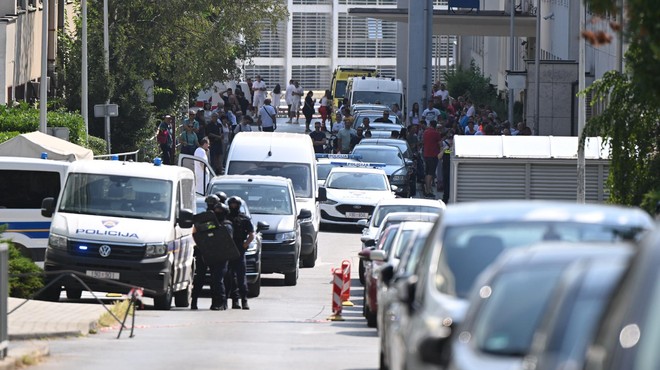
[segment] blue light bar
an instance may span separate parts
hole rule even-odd
[[[386,167],[386,163],[378,163],[358,162],[331,162],[332,165],[335,165],[343,167],[350,167],[369,168],[379,168]]]
[[[336,159],[354,159],[358,160],[362,158],[362,155],[356,154],[333,154],[317,153],[316,156],[317,159],[321,158]]]
[[[78,246],[78,249],[81,250],[85,251],[88,250],[88,247],[84,245],[82,245]]]

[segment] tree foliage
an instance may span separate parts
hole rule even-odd
[[[111,133],[113,152],[135,150],[155,132],[154,106],[148,103],[142,85],[143,79],[155,80],[157,92],[171,91],[166,101],[173,104],[188,97],[189,93],[210,85],[215,81],[222,81],[238,75],[237,60],[250,60],[258,46],[263,24],[275,24],[288,15],[285,4],[278,0],[172,0],[152,1],[110,0],[109,5],[110,65],[109,74],[104,70],[102,2],[88,2],[88,42],[89,108],[108,100],[119,105],[119,117],[112,118]],[[81,27],[79,15],[76,19],[75,34],[60,34],[62,49],[60,56],[67,106],[71,109],[80,109],[81,43]],[[104,138],[103,119],[90,118],[90,132]],[[161,108],[173,112],[174,106]]]
[[[476,64],[474,60],[472,60],[469,68],[464,68],[459,65],[456,70],[450,72],[445,74],[445,80],[450,96],[455,97],[462,96],[469,97],[475,105],[489,105],[502,117],[506,117],[506,108],[503,101],[498,98],[498,93],[490,78],[484,76],[480,68]]]

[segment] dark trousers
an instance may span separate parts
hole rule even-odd
[[[263,127],[262,125],[262,131],[267,132],[274,132],[274,126],[267,127]]]
[[[210,155],[209,161],[211,165],[216,173],[220,173],[222,171],[220,171],[222,167],[221,158],[220,158],[223,153],[222,149],[222,144],[220,143],[215,143],[209,147]]]
[[[444,203],[448,203],[449,198],[450,186],[450,153],[444,153],[442,160],[442,179],[444,188],[443,195],[443,199],[442,199]]]
[[[239,258],[228,261],[228,276],[227,274],[228,281],[225,282],[231,287],[227,287],[229,293],[229,297],[233,299],[247,299],[247,291],[246,262],[245,255],[241,255]]]
[[[171,159],[171,147],[166,143],[162,143],[161,142],[160,147],[162,154],[161,153],[162,160],[162,164],[166,165],[170,165],[172,164]]]
[[[218,265],[213,265],[211,266],[207,265],[202,257],[199,255],[194,259],[196,260],[195,267],[195,274],[193,282],[192,298],[196,299],[200,296],[206,279],[206,274],[208,270],[210,270],[211,280],[210,284],[211,290],[211,296],[214,303],[218,303],[224,301],[226,298],[226,294],[224,282],[224,276],[227,270],[227,263],[225,262]]]

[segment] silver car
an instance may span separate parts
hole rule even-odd
[[[398,283],[399,298],[406,309],[402,310],[400,319],[403,342],[401,346],[391,348],[391,358],[400,359],[389,364],[391,369],[438,369],[438,364],[425,362],[420,355],[421,346],[435,341],[439,352],[456,325],[463,321],[468,306],[467,297],[478,275],[495,260],[500,253],[506,249],[526,247],[544,240],[559,240],[567,242],[583,242],[588,241],[611,242],[635,239],[646,231],[654,228],[653,220],[642,209],[593,204],[583,205],[573,203],[540,201],[504,201],[456,204],[448,207],[429,235],[413,275]]]

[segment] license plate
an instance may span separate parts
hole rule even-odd
[[[103,279],[109,279],[118,280],[120,277],[120,273],[116,272],[101,271],[91,270],[86,270],[86,275],[91,277]]]
[[[346,212],[346,217],[349,218],[365,219],[369,217],[369,214],[367,213],[355,212]]]

